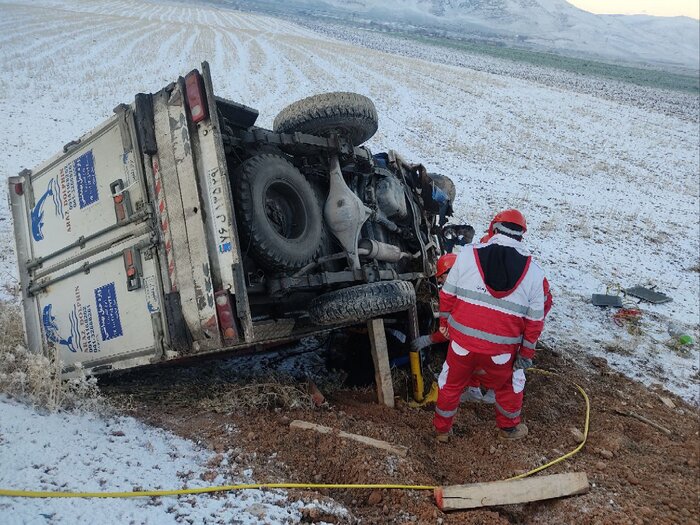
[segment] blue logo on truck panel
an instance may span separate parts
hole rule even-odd
[[[94,292],[95,296],[98,320],[102,340],[106,341],[123,335],[122,325],[121,324],[119,310],[117,303],[116,292],[114,282],[97,288]]]
[[[74,352],[82,351],[81,344],[81,338],[78,326],[78,317],[75,306],[69,315],[71,331],[71,335],[67,337],[60,336],[59,328],[56,322],[56,318],[52,315],[52,304],[48,304],[43,308],[42,319],[47,340],[52,343],[65,346],[69,351]]]
[[[57,216],[62,215],[62,207],[60,195],[60,190],[57,178],[51,178],[44,193],[39,199],[31,212],[31,223],[32,235],[36,242],[43,239],[44,210],[43,210],[45,202],[48,197],[52,197],[55,212]]]
[[[67,232],[72,231],[70,211],[78,207],[82,209],[98,201],[98,193],[93,152],[89,150],[75,160],[63,167],[55,178],[50,179],[46,190],[37,202],[31,212],[31,223],[32,235],[36,242],[43,239],[44,213],[43,208],[47,199],[50,195],[53,200],[55,215],[63,218]]]
[[[73,161],[73,169],[75,177],[79,203],[80,208],[82,209],[94,203],[98,200],[98,196],[97,185],[93,153],[91,149]]]

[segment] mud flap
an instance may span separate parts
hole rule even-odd
[[[164,299],[164,305],[165,315],[167,322],[170,345],[173,350],[187,352],[191,350],[192,346],[192,337],[189,331],[183,315],[180,297],[180,293],[176,291],[165,294]]]

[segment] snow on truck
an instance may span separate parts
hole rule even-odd
[[[435,301],[431,280],[439,250],[437,218],[441,203],[434,199],[435,184],[422,165],[409,164],[395,151],[374,155],[363,144],[377,131],[377,110],[368,98],[352,93],[326,93],[292,103],[276,117],[272,131],[255,126],[258,111],[215,95],[207,63],[154,94],[137,94],[132,105],[118,105],[113,116],[34,170],[25,170],[9,181],[27,341],[32,350],[58,354],[66,377],[79,371],[96,374],[175,359],[283,341],[415,308]],[[436,182],[454,199],[454,187],[446,177],[435,177]]]

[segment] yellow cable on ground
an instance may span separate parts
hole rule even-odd
[[[583,397],[586,405],[586,409],[584,427],[584,439],[576,448],[554,460],[527,472],[507,479],[506,481],[521,479],[546,469],[574,455],[580,451],[586,443],[589,431],[590,415],[590,401],[584,389],[575,382],[571,381],[572,384],[576,387]],[[532,368],[527,371],[533,371],[545,375],[560,377],[560,375],[546,370]]]
[[[241,484],[170,490],[135,491],[129,492],[87,492],[33,491],[0,489],[0,496],[13,497],[40,498],[120,498],[170,496],[219,492],[253,489],[387,489],[410,490],[435,490],[438,486],[422,485],[378,484],[336,484],[302,483],[261,483],[259,484]],[[556,459],[525,473],[507,479],[506,481],[521,479],[546,469],[578,453],[584,446],[588,436],[590,417],[590,402],[587,394],[581,386],[572,382],[584,398],[586,406],[584,429],[584,440],[576,448]],[[527,370],[547,375],[561,377],[560,375],[546,370],[532,368]]]
[[[419,485],[365,484],[333,484],[303,483],[261,483],[259,484],[242,484],[171,490],[136,491],[130,492],[57,492],[28,491],[0,489],[0,496],[7,496],[37,498],[122,498],[139,497],[170,496],[190,494],[196,494],[254,489],[381,489],[424,490],[435,490],[436,486]]]

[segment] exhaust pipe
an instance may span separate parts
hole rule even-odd
[[[415,258],[415,256],[405,252],[403,252],[396,246],[368,239],[361,239],[358,244],[358,253],[363,256],[380,261],[395,263],[400,261],[403,258]]]

